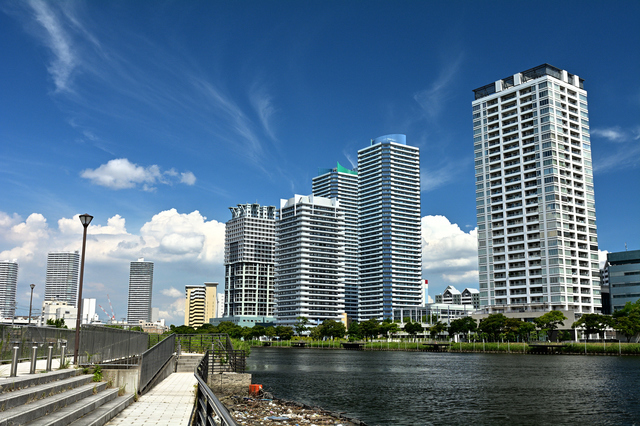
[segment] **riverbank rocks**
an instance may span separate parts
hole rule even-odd
[[[332,413],[317,407],[311,407],[297,402],[275,399],[257,398],[234,395],[221,398],[219,399],[226,407],[239,425],[253,426],[272,425],[279,425],[318,426],[322,425],[351,426],[355,425],[366,426],[363,422],[357,420],[345,418],[342,413]]]

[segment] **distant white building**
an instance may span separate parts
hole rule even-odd
[[[466,288],[461,292],[451,285],[449,285],[442,294],[435,296],[435,303],[465,305],[471,305],[476,309],[480,309],[479,298],[479,290],[472,288]]]
[[[225,305],[225,294],[223,293],[218,293],[217,296],[217,301],[216,318],[222,318],[224,313]]]
[[[151,314],[152,292],[154,263],[148,261],[144,261],[144,258],[139,258],[138,261],[130,262],[130,269],[129,292],[127,320],[129,324],[136,324],[141,320],[147,322],[151,320]]]
[[[78,251],[67,251],[65,252],[49,252],[47,258],[47,265],[45,285],[45,292],[44,301],[52,301],[66,302],[71,306],[77,306],[78,279],[79,261],[79,255]]]
[[[0,262],[0,318],[6,318],[11,319],[14,315],[16,303],[17,280],[18,272],[18,265],[17,260],[11,261],[8,260]]]

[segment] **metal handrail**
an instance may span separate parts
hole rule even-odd
[[[139,360],[140,368],[139,393],[143,393],[148,385],[172,356],[174,352],[175,338],[175,334],[172,334],[156,345],[146,351],[141,355]]]
[[[193,424],[197,426],[210,424],[224,426],[238,426],[227,409],[219,400],[211,390],[207,384],[209,360],[212,351],[207,351],[198,366],[194,374],[198,383],[195,405],[195,418]]]

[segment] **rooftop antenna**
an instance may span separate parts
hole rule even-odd
[[[627,247],[627,243],[625,241],[625,251],[628,251]]]

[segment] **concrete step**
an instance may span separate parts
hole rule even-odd
[[[29,423],[30,426],[66,426],[75,421],[82,420],[84,416],[91,413],[98,408],[117,399],[118,388],[111,389],[106,389],[94,395],[89,396],[62,408],[50,414]]]
[[[11,392],[7,392],[0,394],[0,411],[5,411],[9,409],[38,401],[46,398],[92,382],[92,375],[84,375],[82,376],[74,376],[42,384],[37,386],[33,386]]]
[[[16,390],[51,382],[53,381],[65,379],[69,377],[80,375],[80,370],[72,369],[65,369],[44,373],[40,373],[9,378],[0,378],[0,393],[11,392]]]
[[[106,382],[101,382],[97,383],[90,383],[71,390],[36,401],[33,403],[15,407],[0,413],[0,426],[19,425],[25,424],[47,415],[66,406],[95,394],[105,389],[107,384]]]
[[[118,397],[111,401],[104,404],[85,416],[68,425],[70,426],[103,426],[126,408],[133,403],[134,398],[134,394],[125,394],[125,395]]]

